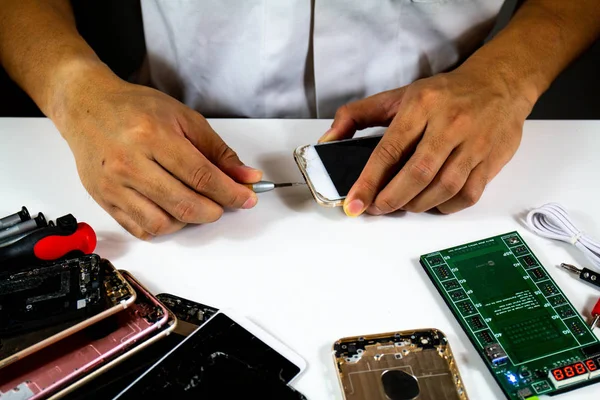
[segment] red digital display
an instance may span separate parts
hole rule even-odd
[[[565,377],[563,372],[561,368],[556,369],[552,370],[552,373],[554,377],[557,381],[560,381],[564,379]]]
[[[596,365],[594,360],[592,359],[588,360],[587,360],[585,364],[590,371],[594,371],[598,369],[598,367]]]
[[[588,360],[585,364],[581,362],[576,363],[571,365],[555,369],[551,371],[552,374],[556,381],[560,381],[571,378],[576,376],[580,376],[588,373],[587,365],[590,371],[592,371],[598,368],[594,360]],[[594,369],[590,368],[590,361]]]
[[[600,370],[600,357],[593,359],[589,359],[585,361],[585,364],[587,368],[590,372],[594,372],[595,371]]]

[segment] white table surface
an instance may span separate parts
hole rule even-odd
[[[168,237],[143,242],[131,237],[94,202],[81,185],[70,150],[49,119],[0,119],[0,217],[15,212],[24,204],[33,212],[41,211],[51,219],[70,213],[94,226],[99,238],[97,253],[110,260],[119,268],[129,270],[155,293],[167,292],[221,308],[232,308],[250,318],[300,354],[309,366],[294,386],[312,400],[342,399],[331,356],[331,344],[340,337],[435,326],[447,334],[471,399],[502,399],[503,394],[418,263],[420,254],[515,230],[521,233],[578,310],[588,313],[600,293],[553,266],[563,261],[586,266],[585,258],[570,246],[534,236],[521,222],[527,210],[551,201],[563,204],[583,230],[600,239],[600,186],[597,175],[600,168],[600,121],[527,121],[522,145],[511,163],[491,182],[478,205],[454,215],[412,214],[377,217],[347,218],[341,210],[318,207],[305,187],[293,188],[259,195],[259,203],[254,210],[229,212],[215,224],[191,227]],[[211,120],[213,126],[247,164],[263,169],[265,178],[276,181],[301,180],[301,176],[291,154],[296,146],[315,142],[331,121],[287,120]],[[597,399],[600,387],[594,385],[560,397],[564,399]]]

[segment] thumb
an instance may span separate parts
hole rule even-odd
[[[342,106],[336,112],[331,128],[319,139],[319,143],[344,139],[352,137],[356,131],[375,126],[388,126],[391,122],[396,114],[402,100],[406,87],[383,92]]]

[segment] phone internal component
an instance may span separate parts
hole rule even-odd
[[[212,307],[190,301],[180,297],[168,294],[160,294],[156,296],[161,302],[175,314],[180,322],[183,321],[197,326],[201,325],[214,315],[218,310]]]
[[[97,255],[88,255],[77,258],[56,262],[48,265],[36,267],[25,267],[8,271],[0,271],[0,336],[10,335],[25,331],[50,325],[80,316],[88,316],[98,311],[104,301],[104,291],[102,290],[103,270],[100,259]]]

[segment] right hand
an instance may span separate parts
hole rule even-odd
[[[200,224],[214,222],[220,218],[224,208],[253,208],[257,202],[256,194],[239,183],[252,183],[260,180],[262,173],[243,164],[232,149],[227,146],[201,115],[165,94],[150,88],[125,82],[112,77],[106,79],[87,76],[86,80],[69,83],[62,97],[60,111],[52,118],[73,152],[82,183],[93,198],[130,233],[142,239],[174,232],[189,224]]]

